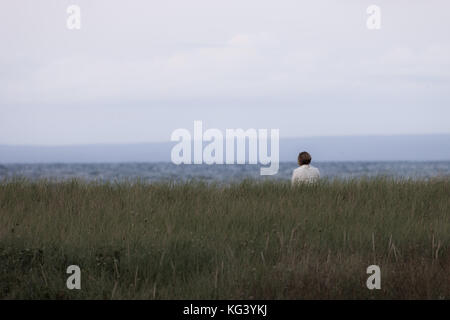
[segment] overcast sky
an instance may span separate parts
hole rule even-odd
[[[279,128],[281,137],[390,134],[450,133],[450,1],[352,0],[345,1],[183,0],[154,1],[80,0],[17,0],[3,3],[0,15],[0,144],[58,145],[96,143],[123,143],[169,141],[171,132],[179,127],[193,130],[193,120],[203,120],[204,128]],[[67,8],[71,3],[81,7],[81,30],[70,30],[66,28]],[[381,30],[368,30],[366,7],[376,3],[381,9]]]

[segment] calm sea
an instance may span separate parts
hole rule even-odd
[[[278,174],[271,176],[260,176],[259,165],[175,165],[171,163],[86,163],[79,164],[0,164],[0,180],[18,176],[33,179],[46,178],[60,180],[78,178],[86,180],[107,181],[135,180],[139,178],[147,182],[168,181],[184,181],[193,179],[211,182],[231,182],[251,178],[260,180],[267,179],[278,179],[285,180],[290,179],[293,170],[297,167],[296,163],[280,163],[280,168]],[[319,168],[322,176],[329,179],[340,179],[384,176],[401,179],[405,178],[418,179],[426,179],[436,177],[450,177],[450,161],[439,161],[436,162],[317,162],[313,165]]]

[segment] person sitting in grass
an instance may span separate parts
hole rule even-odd
[[[320,177],[320,173],[318,169],[310,165],[311,159],[312,159],[309,153],[305,151],[298,154],[298,161],[299,167],[293,171],[292,180],[292,185],[305,182],[310,183],[317,181]]]

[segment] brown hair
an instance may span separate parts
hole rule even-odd
[[[310,164],[312,158],[311,157],[309,153],[305,151],[304,151],[300,153],[299,152],[298,159],[298,163],[301,167],[301,165]]]

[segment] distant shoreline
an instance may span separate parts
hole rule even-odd
[[[326,162],[333,161],[450,161],[450,134],[431,134],[429,135],[362,136],[309,137],[293,138],[280,138],[280,162],[296,161],[299,152],[306,149],[312,156],[314,161]],[[0,145],[0,163],[57,163],[126,162],[169,162],[172,147],[177,143],[171,142],[162,142],[161,143],[105,144],[61,146]]]

